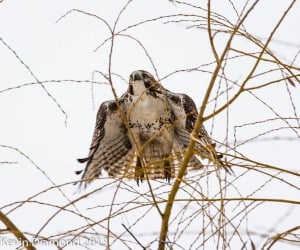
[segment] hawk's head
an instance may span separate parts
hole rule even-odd
[[[142,70],[139,70],[132,72],[129,79],[129,94],[138,96],[144,93],[147,93],[155,95],[157,93],[161,93],[161,86],[149,72]]]

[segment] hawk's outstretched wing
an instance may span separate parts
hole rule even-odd
[[[101,174],[101,170],[103,169],[107,170],[109,175],[113,176],[123,174],[120,172],[124,172],[124,163],[132,159],[134,155],[134,151],[132,150],[132,146],[127,134],[127,129],[121,118],[116,101],[107,101],[102,103],[97,114],[96,125],[88,157],[77,160],[81,163],[88,162],[82,176],[82,180],[89,182],[96,178]],[[78,174],[82,172],[83,171],[79,171]]]
[[[176,119],[175,124],[175,131],[178,137],[185,147],[188,147],[190,139],[190,135],[195,125],[197,119],[198,113],[196,106],[192,99],[187,95],[183,94],[173,93],[169,91],[166,91],[167,97],[172,108]],[[221,161],[222,155],[217,153],[215,149],[215,145],[212,141],[203,125],[199,132],[197,137],[196,148],[197,153],[201,156],[209,159],[214,162],[217,167],[225,167],[226,170],[229,170],[223,165],[225,164]]]
[[[188,146],[190,138],[190,134],[194,127],[197,119],[198,113],[196,106],[192,99],[188,95],[184,94],[173,93],[167,90],[167,98],[173,110],[176,120],[176,132],[178,132],[178,135],[184,144],[184,145]],[[204,127],[202,127],[199,132],[199,140],[205,145],[212,144],[212,140],[208,135]]]

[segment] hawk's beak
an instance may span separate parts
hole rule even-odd
[[[135,81],[142,80],[142,76],[137,72],[133,72],[130,76],[130,81]]]

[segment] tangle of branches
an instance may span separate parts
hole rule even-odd
[[[22,89],[40,88],[56,110],[64,116],[63,120],[68,129],[70,116],[53,89],[77,85],[82,89],[91,88],[91,98],[94,106],[96,90],[109,87],[114,97],[118,99],[117,82],[127,83],[127,77],[114,70],[116,47],[122,38],[134,43],[137,50],[141,50],[156,76],[162,84],[184,75],[206,76],[208,83],[194,87],[205,94],[199,104],[199,114],[194,133],[204,124],[208,124],[213,137],[220,135],[217,142],[227,164],[231,165],[235,175],[229,175],[205,161],[205,169],[185,174],[189,160],[195,152],[192,139],[177,177],[168,183],[163,180],[147,181],[138,187],[133,181],[112,179],[102,176],[87,189],[74,194],[76,179],[59,184],[50,174],[44,163],[37,163],[30,152],[26,152],[18,145],[0,145],[0,150],[15,155],[7,159],[4,153],[0,155],[0,171],[21,164],[29,164],[48,184],[26,198],[0,205],[0,246],[6,244],[8,239],[15,238],[18,246],[28,249],[39,249],[43,244],[57,249],[112,249],[268,249],[300,246],[300,223],[296,215],[299,211],[300,171],[288,162],[296,161],[299,155],[285,156],[285,152],[293,151],[300,138],[300,124],[297,101],[300,78],[299,57],[299,44],[292,60],[284,60],[271,49],[277,33],[297,4],[296,0],[287,2],[279,17],[274,18],[274,24],[266,37],[261,38],[246,28],[263,0],[243,1],[242,5],[230,0],[225,1],[235,16],[229,19],[222,11],[215,8],[216,1],[199,1],[195,4],[190,1],[169,1],[170,8],[175,8],[176,12],[144,19],[124,26],[122,22],[129,11],[139,1],[129,0],[120,10],[112,24],[99,14],[80,9],[71,9],[56,20],[57,25],[72,21],[74,17],[96,21],[109,35],[94,48],[94,53],[107,53],[107,67],[105,71],[94,69],[91,79],[52,79],[42,80],[21,55],[21,51],[9,44],[4,37],[0,37],[0,44],[27,72],[32,78],[32,82],[23,82],[0,89],[0,96]],[[162,76],[157,65],[143,38],[135,35],[136,29],[146,27],[167,27],[171,29],[175,26],[187,32],[205,33],[213,60],[190,68],[179,68]],[[285,159],[278,163],[271,158],[263,159],[257,156],[259,150],[274,150],[274,157]],[[16,214],[23,214],[27,223],[35,223],[34,231],[27,231]],[[42,221],[34,221],[33,211],[46,211]],[[15,182],[6,189],[21,188]],[[281,100],[271,95],[280,92]],[[33,185],[30,180],[24,179],[25,185]],[[243,121],[244,113],[249,114],[249,119]],[[277,145],[281,146],[280,153],[275,152]],[[284,113],[279,104],[285,107]],[[246,61],[247,67],[241,68]],[[102,80],[95,80],[98,75]],[[33,217],[30,221],[25,217]],[[242,74],[236,74],[240,69]]]

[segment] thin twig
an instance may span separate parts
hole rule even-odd
[[[141,243],[129,229],[122,223],[121,225],[125,228],[125,229],[133,238],[141,248],[146,250],[146,246],[145,248]]]

